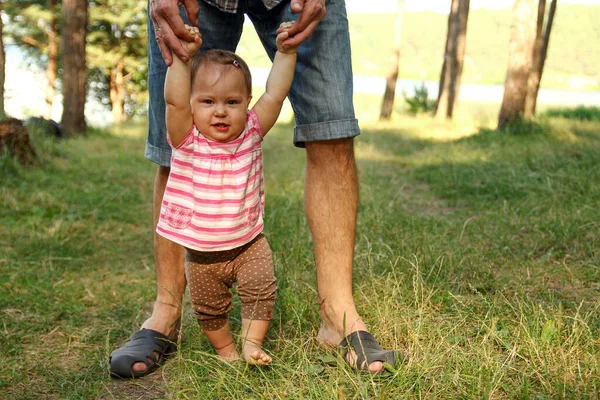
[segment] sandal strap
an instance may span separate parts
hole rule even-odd
[[[340,347],[344,349],[344,357],[346,357],[349,349],[353,349],[357,356],[356,364],[356,368],[360,370],[367,370],[369,365],[373,362],[378,361],[388,363],[394,367],[396,363],[396,351],[392,350],[386,350],[381,347],[373,335],[366,331],[354,331],[343,339],[340,344]]]
[[[176,350],[176,344],[167,336],[159,332],[149,329],[144,328],[132,334],[129,340],[125,345],[111,353],[110,361],[111,373],[115,376],[123,378],[141,377],[153,372],[164,362],[166,358]],[[141,372],[135,372],[132,368],[133,364],[139,362],[144,362],[147,368]]]

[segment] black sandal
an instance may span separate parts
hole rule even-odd
[[[137,378],[145,376],[157,370],[171,354],[175,352],[177,347],[173,340],[159,332],[144,328],[132,334],[128,342],[122,347],[112,352],[110,359],[110,364],[111,376],[119,378]],[[146,369],[138,373],[132,369],[133,363],[142,362],[146,364]],[[154,353],[158,353],[158,356]]]
[[[398,362],[405,358],[401,353],[394,350],[386,350],[381,347],[376,340],[373,335],[366,331],[355,331],[344,338],[339,345],[342,350],[342,356],[347,362],[347,355],[350,350],[354,351],[357,357],[356,362],[355,369],[363,371],[368,371],[368,367],[372,362],[379,361],[388,364],[394,368]]]

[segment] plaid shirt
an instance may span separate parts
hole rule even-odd
[[[225,12],[236,13],[238,8],[239,0],[204,0],[205,2],[215,6],[221,10]],[[267,9],[271,9],[280,3],[283,0],[263,0],[263,4],[264,3]]]

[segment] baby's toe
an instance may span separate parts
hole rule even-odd
[[[260,358],[261,365],[265,365],[269,364],[272,360],[272,358],[266,354],[262,354],[261,359]]]

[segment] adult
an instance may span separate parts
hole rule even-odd
[[[381,349],[358,314],[352,294],[352,273],[358,197],[358,182],[354,155],[353,138],[360,133],[352,102],[353,89],[349,31],[344,0],[296,0],[150,0],[149,9],[148,32],[156,36],[149,43],[149,89],[150,93],[149,134],[145,156],[158,165],[154,186],[154,222],[156,226],[169,171],[171,150],[166,140],[165,123],[164,82],[167,66],[172,64],[174,53],[185,62],[191,57],[181,45],[179,39],[190,41],[194,40],[184,25],[184,21],[200,28],[203,41],[202,50],[218,48],[234,52],[241,36],[245,14],[251,19],[268,55],[272,58],[277,48],[275,42],[276,32],[281,22],[297,20],[284,45],[294,46],[301,43],[294,80],[289,96],[295,113],[294,145],[305,148],[307,156],[304,199],[306,215],[313,238],[321,319],[317,340],[324,345],[343,348],[348,362],[354,367],[376,373],[383,371],[383,361],[395,364],[395,352]],[[150,373],[160,366],[173,347],[172,341],[179,327],[182,300],[186,285],[182,247],[155,234],[154,239],[157,287],[157,296],[152,315],[122,348],[115,350],[111,356],[111,372],[120,377],[140,377]]]

